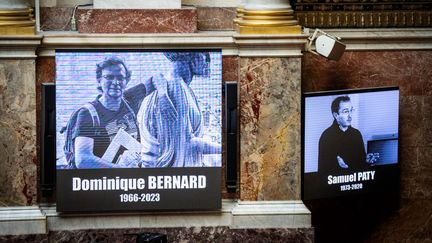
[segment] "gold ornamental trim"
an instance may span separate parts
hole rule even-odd
[[[272,16],[276,16],[293,15],[294,11],[292,9],[276,10],[246,10],[246,8],[243,12],[244,15],[253,15]]]
[[[26,16],[30,15],[33,11],[33,9],[29,8],[25,9],[21,9],[11,10],[0,9],[0,16]]]
[[[30,20],[28,21],[0,21],[0,26],[13,26],[17,27],[22,26],[34,26],[35,24],[35,20]]]
[[[5,27],[1,27],[0,30],[0,35],[35,35],[36,31],[35,30],[35,26],[27,27],[11,27],[7,26]]]
[[[248,20],[294,20],[294,16],[260,16],[256,15],[258,16],[243,16],[243,19]]]
[[[239,24],[242,26],[255,26],[270,27],[287,26],[291,26],[299,24],[297,20],[279,21],[269,21],[261,20],[263,21],[255,20],[244,20],[239,22]]]
[[[34,16],[31,15],[29,16],[0,16],[0,21],[13,21],[24,20],[28,20],[32,17]]]
[[[36,21],[34,20],[33,9],[31,8],[24,8],[20,9],[0,9],[0,35],[35,35],[36,33],[35,25]]]
[[[294,10],[290,7],[280,9],[272,9],[258,10],[238,9],[238,13],[240,13],[234,21],[236,25],[236,30],[241,34],[301,34],[302,31],[300,26],[294,16]]]
[[[255,27],[249,26],[239,26],[238,30],[239,34],[244,35],[253,35],[258,34],[269,35],[290,34],[301,34],[302,30],[300,25],[295,25],[297,26],[282,26],[269,28],[267,27],[261,27],[253,26]]]
[[[312,28],[395,28],[418,27],[430,28],[432,25],[432,11],[421,11],[417,10],[413,11],[407,10],[400,10],[398,11],[395,10],[391,11],[369,11],[365,12],[357,11],[299,11],[295,12],[300,23],[304,26]]]

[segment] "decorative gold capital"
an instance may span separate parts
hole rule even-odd
[[[35,25],[35,21],[33,13],[33,9],[29,8],[23,9],[0,9],[0,35],[36,35]]]
[[[235,25],[236,23],[237,31],[241,34],[301,34],[302,32],[301,27],[298,23],[294,16],[294,12],[289,5],[289,8],[279,9],[253,10],[249,10],[245,8],[239,8],[237,11],[237,17],[234,21]]]

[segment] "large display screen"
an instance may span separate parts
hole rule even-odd
[[[220,50],[155,50],[89,51],[61,50],[56,52],[56,99],[57,165],[57,210],[63,212],[155,210],[192,210],[221,208],[220,181],[222,155],[221,94],[222,90],[221,71],[221,62],[222,58]]]
[[[376,192],[387,192],[397,190],[398,186],[398,163],[399,91],[397,87],[335,91],[314,93],[307,93],[303,95],[302,110],[302,149],[302,196],[305,200],[362,194]]]

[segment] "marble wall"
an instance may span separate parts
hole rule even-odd
[[[222,63],[222,79],[224,82],[227,81],[237,81],[239,77],[239,72],[240,58],[236,56],[223,56]]]
[[[227,193],[222,189],[224,198],[239,198],[243,200],[288,200],[300,198],[300,92],[306,92],[369,87],[399,86],[401,91],[400,110],[400,146],[401,188],[396,207],[384,215],[376,216],[365,223],[369,225],[362,233],[363,239],[368,242],[419,241],[432,238],[432,202],[432,138],[431,118],[432,98],[432,70],[429,66],[432,61],[432,53],[428,51],[364,51],[360,52],[348,51],[339,62],[328,61],[307,52],[302,58],[248,58],[233,56],[223,56],[223,81],[239,80],[241,113],[240,162],[241,187],[240,195]],[[53,82],[55,73],[54,57],[39,57],[36,61],[30,60],[0,60],[0,181],[3,185],[0,189],[0,205],[29,205],[37,202],[37,181],[36,131],[35,116],[39,101],[39,83],[44,82]],[[204,232],[228,232],[223,228],[196,229],[202,240],[209,236]],[[96,231],[81,233],[83,237],[115,234],[110,231],[103,233]],[[72,239],[68,232],[61,232],[42,237],[60,237],[60,239]],[[244,230],[245,234],[260,235],[264,232]],[[335,204],[338,213],[346,206],[339,202]],[[390,206],[388,205],[375,206],[373,213]],[[346,228],[352,225],[352,217],[345,221]],[[329,225],[328,234],[335,233]],[[165,233],[174,235],[175,230]],[[39,236],[32,236],[37,242]],[[234,234],[236,239],[243,237]],[[339,215],[343,220],[345,215]],[[34,75],[36,65],[36,78]]]
[[[205,30],[234,30],[234,23],[233,21],[237,14],[237,8],[231,8],[225,7],[227,8],[211,7],[199,7],[197,9],[198,17],[197,15],[198,21],[198,30],[204,31]]]
[[[291,200],[300,199],[300,104],[301,84],[300,80],[301,58],[241,58],[240,63],[240,161],[240,172],[241,184],[240,199],[245,200]]]
[[[349,232],[344,240],[351,239],[353,235],[360,234],[365,242],[423,242],[432,239],[432,128],[432,70],[429,65],[432,61],[432,51],[366,51],[362,52],[346,52],[339,62],[329,61],[312,54],[307,54],[303,57],[302,86],[302,92],[323,91],[341,89],[392,86],[400,86],[400,124],[399,135],[400,193],[394,197],[371,200],[365,203],[373,205],[368,207],[358,204],[356,210],[371,217],[362,221],[363,225],[358,225],[359,218],[344,216],[343,211],[352,212],[353,205],[335,201],[323,208],[328,211],[334,210],[337,214],[328,217],[324,213],[314,209],[312,204],[312,217],[318,238],[331,239],[341,231]],[[344,220],[345,226],[342,230],[330,226]],[[387,200],[386,203],[379,203],[379,200]],[[360,227],[363,231],[359,232]]]
[[[40,26],[41,30],[46,31],[70,31],[71,29],[71,22],[70,24],[71,17],[73,13],[74,8],[72,7],[41,7],[40,10]]]
[[[80,33],[192,33],[197,31],[197,14],[195,8],[183,8],[181,9],[166,9],[162,10],[146,9],[135,9],[131,10],[123,9],[78,9],[77,14],[77,28]]]
[[[37,171],[38,161],[36,155],[36,129],[35,82],[35,60],[24,60],[2,59],[0,62],[0,186],[0,206],[29,205],[36,203],[37,195]]]
[[[35,64],[36,70],[36,95],[35,99],[36,103],[36,116],[37,134],[37,138],[38,158],[40,158],[39,150],[40,144],[40,140],[41,132],[40,128],[41,114],[41,83],[55,83],[55,59],[51,57],[38,57]],[[51,202],[55,202],[55,195],[47,197],[42,197],[42,192],[40,191],[40,187],[37,188],[38,198],[39,203]],[[38,183],[40,179],[40,170],[38,176]]]
[[[46,242],[135,242],[137,233],[151,232],[166,235],[168,242],[295,242],[305,242],[303,243],[313,242],[313,228],[301,229],[230,229],[227,227],[192,227],[190,228],[162,228],[156,229],[152,228],[138,229],[110,230],[92,230],[72,231],[50,232],[46,235],[30,235],[8,236],[0,236],[0,241],[15,242],[26,242],[33,243],[45,241]]]
[[[184,5],[204,6],[207,7],[236,7],[244,1],[240,0],[183,0],[180,2]],[[93,0],[39,0],[42,7],[52,7],[56,6],[63,7],[65,6],[72,7],[79,4],[89,4],[93,3]],[[7,0],[10,1],[18,1],[16,0]]]
[[[83,32],[95,32],[107,31],[119,33],[124,33],[131,32],[131,27],[136,32],[140,32],[144,33],[155,32],[154,26],[157,26],[159,32],[187,32],[217,30],[234,30],[233,19],[237,16],[236,8],[232,7],[197,7],[195,12],[178,10],[184,14],[179,15],[174,18],[169,14],[174,12],[163,12],[168,15],[165,16],[165,23],[163,16],[148,16],[153,12],[146,10],[141,10],[126,17],[123,11],[97,10],[83,10],[84,17],[79,18],[81,22],[79,26]],[[74,7],[60,7],[52,6],[50,7],[41,7],[40,14],[41,29],[44,31],[71,31],[71,26],[70,21]],[[111,20],[115,17],[122,18],[122,22],[111,25],[107,29],[104,22],[101,27],[93,26],[98,22],[94,22],[95,18],[99,21],[103,22],[107,19]],[[136,27],[141,23],[142,26]],[[152,15],[156,14],[154,10]],[[143,21],[146,24],[142,25]],[[188,22],[188,24],[183,23]]]

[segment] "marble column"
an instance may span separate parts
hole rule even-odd
[[[240,63],[240,152],[240,199],[249,201],[286,200],[299,200],[301,196],[300,165],[300,124],[301,80],[301,52],[304,48],[307,36],[301,34],[301,29],[294,17],[293,12],[288,0],[244,0],[238,10],[238,16],[235,21],[239,35],[235,37],[239,49]]]
[[[239,47],[240,67],[239,87],[240,91],[240,199],[247,201],[288,200],[299,200],[301,187],[300,176],[301,172],[300,155],[301,145],[300,134],[301,84],[301,53],[306,42],[307,35],[262,36],[236,35],[236,41]]]
[[[300,70],[301,62],[300,58],[242,58],[240,75],[241,115],[241,200],[287,200],[299,199],[300,193]]]
[[[31,8],[33,1],[27,0],[3,0],[0,4],[0,23],[1,21],[0,35],[35,35],[35,25],[36,21],[33,17],[33,9]]]
[[[6,38],[8,36],[1,36],[0,39],[0,186],[0,206],[32,205],[36,203],[37,199],[37,166],[38,162],[36,152],[37,148],[36,141],[35,70],[35,49],[40,43],[40,37],[34,36]]]
[[[238,11],[239,15],[235,21],[237,24],[239,34],[301,34],[301,27],[298,22],[294,17],[294,12],[289,3],[289,0],[245,0],[239,8]]]

